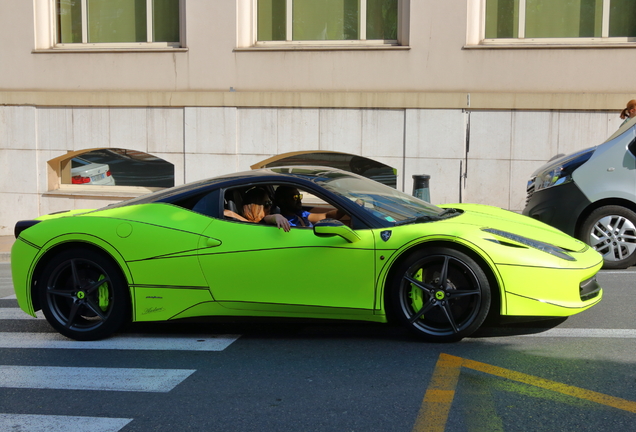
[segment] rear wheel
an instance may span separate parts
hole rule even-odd
[[[117,331],[129,316],[129,299],[126,282],[118,267],[107,256],[88,248],[77,248],[64,251],[55,256],[46,266],[40,279],[39,297],[43,312],[48,322],[63,335],[76,340],[94,340],[106,337]]]
[[[581,240],[587,243],[603,256],[604,262],[604,268],[613,269],[626,268],[636,264],[636,213],[622,206],[611,205],[595,209],[581,226]]]
[[[417,252],[407,259],[396,271],[388,293],[387,301],[393,315],[414,332],[426,340],[436,342],[448,342],[457,341],[471,334],[479,328],[488,314],[491,298],[489,283],[485,273],[475,261],[464,253],[445,247],[438,247]]]

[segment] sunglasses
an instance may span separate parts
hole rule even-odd
[[[292,196],[292,199],[299,201],[303,199],[303,194],[297,194]]]

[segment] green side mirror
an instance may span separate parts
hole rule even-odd
[[[339,236],[346,240],[347,242],[352,243],[359,241],[360,237],[357,233],[336,219],[325,219],[320,221],[314,225],[314,234],[319,237],[326,237]]]

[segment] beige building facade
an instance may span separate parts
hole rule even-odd
[[[119,148],[147,153],[173,163],[175,184],[242,170],[274,155],[296,151],[337,151],[371,158],[397,169],[399,190],[411,191],[413,174],[430,174],[431,202],[475,202],[521,211],[525,202],[525,186],[531,172],[551,157],[601,143],[622,123],[617,114],[634,95],[628,76],[636,64],[636,41],[629,26],[625,31],[610,0],[600,0],[591,24],[578,22],[571,34],[544,22],[548,32],[532,37],[542,16],[525,0],[312,0],[153,0],[113,0],[106,6],[98,0],[0,0],[0,32],[7,43],[0,50],[0,235],[11,235],[15,221],[70,208],[95,208],[146,192],[145,188],[126,186],[89,187],[64,183],[64,162],[90,149]],[[315,35],[300,37],[301,16],[303,12],[317,21]],[[146,8],[144,17],[121,25],[132,4]],[[277,33],[264,27],[282,22]],[[373,24],[376,18],[384,20],[380,31]],[[342,5],[350,8],[339,14],[331,13]],[[120,36],[129,27],[137,36]],[[358,25],[351,34],[348,21]],[[552,13],[572,14],[567,8]],[[369,38],[379,32],[383,39]],[[316,4],[325,8],[312,12]]]

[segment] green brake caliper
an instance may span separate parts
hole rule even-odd
[[[414,312],[416,313],[423,307],[424,303],[424,297],[423,293],[421,289],[411,284],[411,288],[410,293],[411,302]],[[413,276],[413,279],[420,281],[424,280],[423,279],[423,269],[420,268]]]
[[[101,311],[106,311],[108,307],[109,303],[109,287],[108,283],[103,283],[105,284],[100,285],[98,290],[99,307],[103,310]],[[101,274],[98,280],[102,280],[105,279],[105,275]]]

